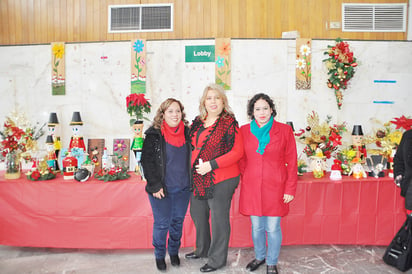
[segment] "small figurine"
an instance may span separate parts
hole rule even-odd
[[[69,151],[73,148],[77,148],[82,149],[85,153],[86,149],[83,137],[81,133],[81,129],[83,125],[83,123],[81,119],[80,112],[73,112],[72,120],[70,123],[71,128],[72,126],[72,131],[73,135],[71,137],[69,147]]]
[[[78,162],[76,158],[72,156],[70,152],[68,152],[68,155],[64,158],[62,162],[63,166],[63,178],[66,180],[70,179],[74,179],[74,174],[78,167]]]
[[[356,151],[356,156],[354,157],[359,159],[361,164],[364,164],[366,160],[367,154],[366,147],[363,143],[363,133],[361,125],[355,125],[353,126],[352,137],[352,144],[350,147],[351,149]]]
[[[54,170],[56,170],[57,164],[57,159],[55,151],[54,143],[52,135],[48,135],[46,138],[46,142],[47,160],[47,165]]]
[[[350,177],[351,173],[353,177],[357,179],[364,178],[368,177],[363,167],[358,158],[356,158],[352,161],[353,163],[350,173],[348,174]]]
[[[108,148],[104,147],[103,153],[101,161],[102,165],[101,168],[104,169],[108,169],[109,167],[109,160],[108,156],[107,149]]]
[[[325,162],[326,157],[322,155],[324,154],[320,148],[317,148],[316,151],[316,155],[309,158],[311,159],[310,166],[312,171],[315,178],[321,178],[324,176],[326,168],[326,160]]]
[[[376,178],[383,177],[386,175],[385,174],[384,170],[387,164],[387,158],[382,155],[372,155],[366,159],[366,161],[369,171],[368,175]]]
[[[330,179],[333,180],[341,180],[342,178],[341,172],[342,170],[341,165],[341,161],[337,159],[334,159],[334,163],[331,168]]]
[[[60,170],[58,162],[59,154],[59,153],[61,149],[61,144],[60,137],[58,133],[58,127],[59,123],[58,120],[57,115],[55,112],[51,112],[49,117],[48,126],[48,135],[46,138],[46,144],[50,143],[50,140],[48,136],[51,136],[54,147],[55,159],[56,159],[55,164],[55,169],[56,171]]]
[[[133,141],[131,146],[131,150],[134,152],[135,156],[136,162],[135,170],[136,174],[142,174],[140,170],[141,162],[140,164],[141,158],[141,154],[144,140],[142,136],[143,132],[143,121],[139,120],[136,120],[133,125],[132,128],[133,134],[134,132]]]

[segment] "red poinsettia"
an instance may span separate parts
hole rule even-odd
[[[1,143],[2,153],[4,157],[7,153],[15,151],[20,150],[23,152],[26,150],[25,147],[25,141],[28,141],[25,137],[26,134],[25,131],[16,126],[15,125],[11,120],[12,119],[7,119],[4,124],[4,132],[1,133],[3,139]]]
[[[31,177],[35,180],[39,179],[41,175],[39,171],[37,169],[33,171],[31,175]]]
[[[150,113],[151,108],[151,104],[149,102],[145,97],[145,94],[139,94],[135,93],[128,95],[126,98],[126,103],[127,111],[131,117],[135,117],[130,120],[131,125],[137,120],[146,119],[148,119],[143,116],[143,113]]]
[[[408,130],[412,128],[412,119],[406,118],[403,114],[402,116],[398,118],[394,118],[393,117],[394,121],[389,121],[393,124],[396,125],[396,129],[398,129],[402,128],[406,130]]]

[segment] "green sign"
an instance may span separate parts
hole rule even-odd
[[[203,45],[201,46],[186,46],[185,51],[185,62],[215,62],[215,46],[213,45]]]

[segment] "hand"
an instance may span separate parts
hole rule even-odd
[[[203,176],[204,175],[212,170],[211,166],[209,161],[201,163],[200,163],[194,167],[196,167],[196,172],[201,175]]]
[[[294,196],[293,195],[285,194],[284,193],[283,199],[284,203],[288,203],[292,201],[294,198]]]
[[[399,174],[401,175],[396,176],[396,177],[394,181],[397,186],[400,187],[401,186],[400,182],[401,183],[403,176],[404,175]]]
[[[163,190],[163,188],[158,191],[159,192],[153,193],[153,197],[158,198],[156,199],[161,199],[165,197]]]

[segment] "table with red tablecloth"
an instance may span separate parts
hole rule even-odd
[[[43,247],[74,248],[94,248],[117,249],[152,248],[152,214],[144,183],[133,173],[129,179],[110,182],[104,182],[94,179],[82,183],[74,180],[64,180],[60,174],[53,180],[32,182],[23,177],[16,180],[4,180],[4,173],[0,173],[0,245]],[[405,220],[404,201],[399,194],[399,190],[389,177],[380,178],[354,179],[346,176],[340,181],[332,181],[327,177],[315,180],[310,172],[299,177],[295,200],[291,203],[289,216],[282,218],[283,245],[315,244],[338,244],[387,245]],[[239,187],[232,198],[230,247],[243,247],[252,246],[250,220],[239,213]],[[182,241],[182,247],[194,246],[195,241],[195,230],[188,210],[184,225]]]

